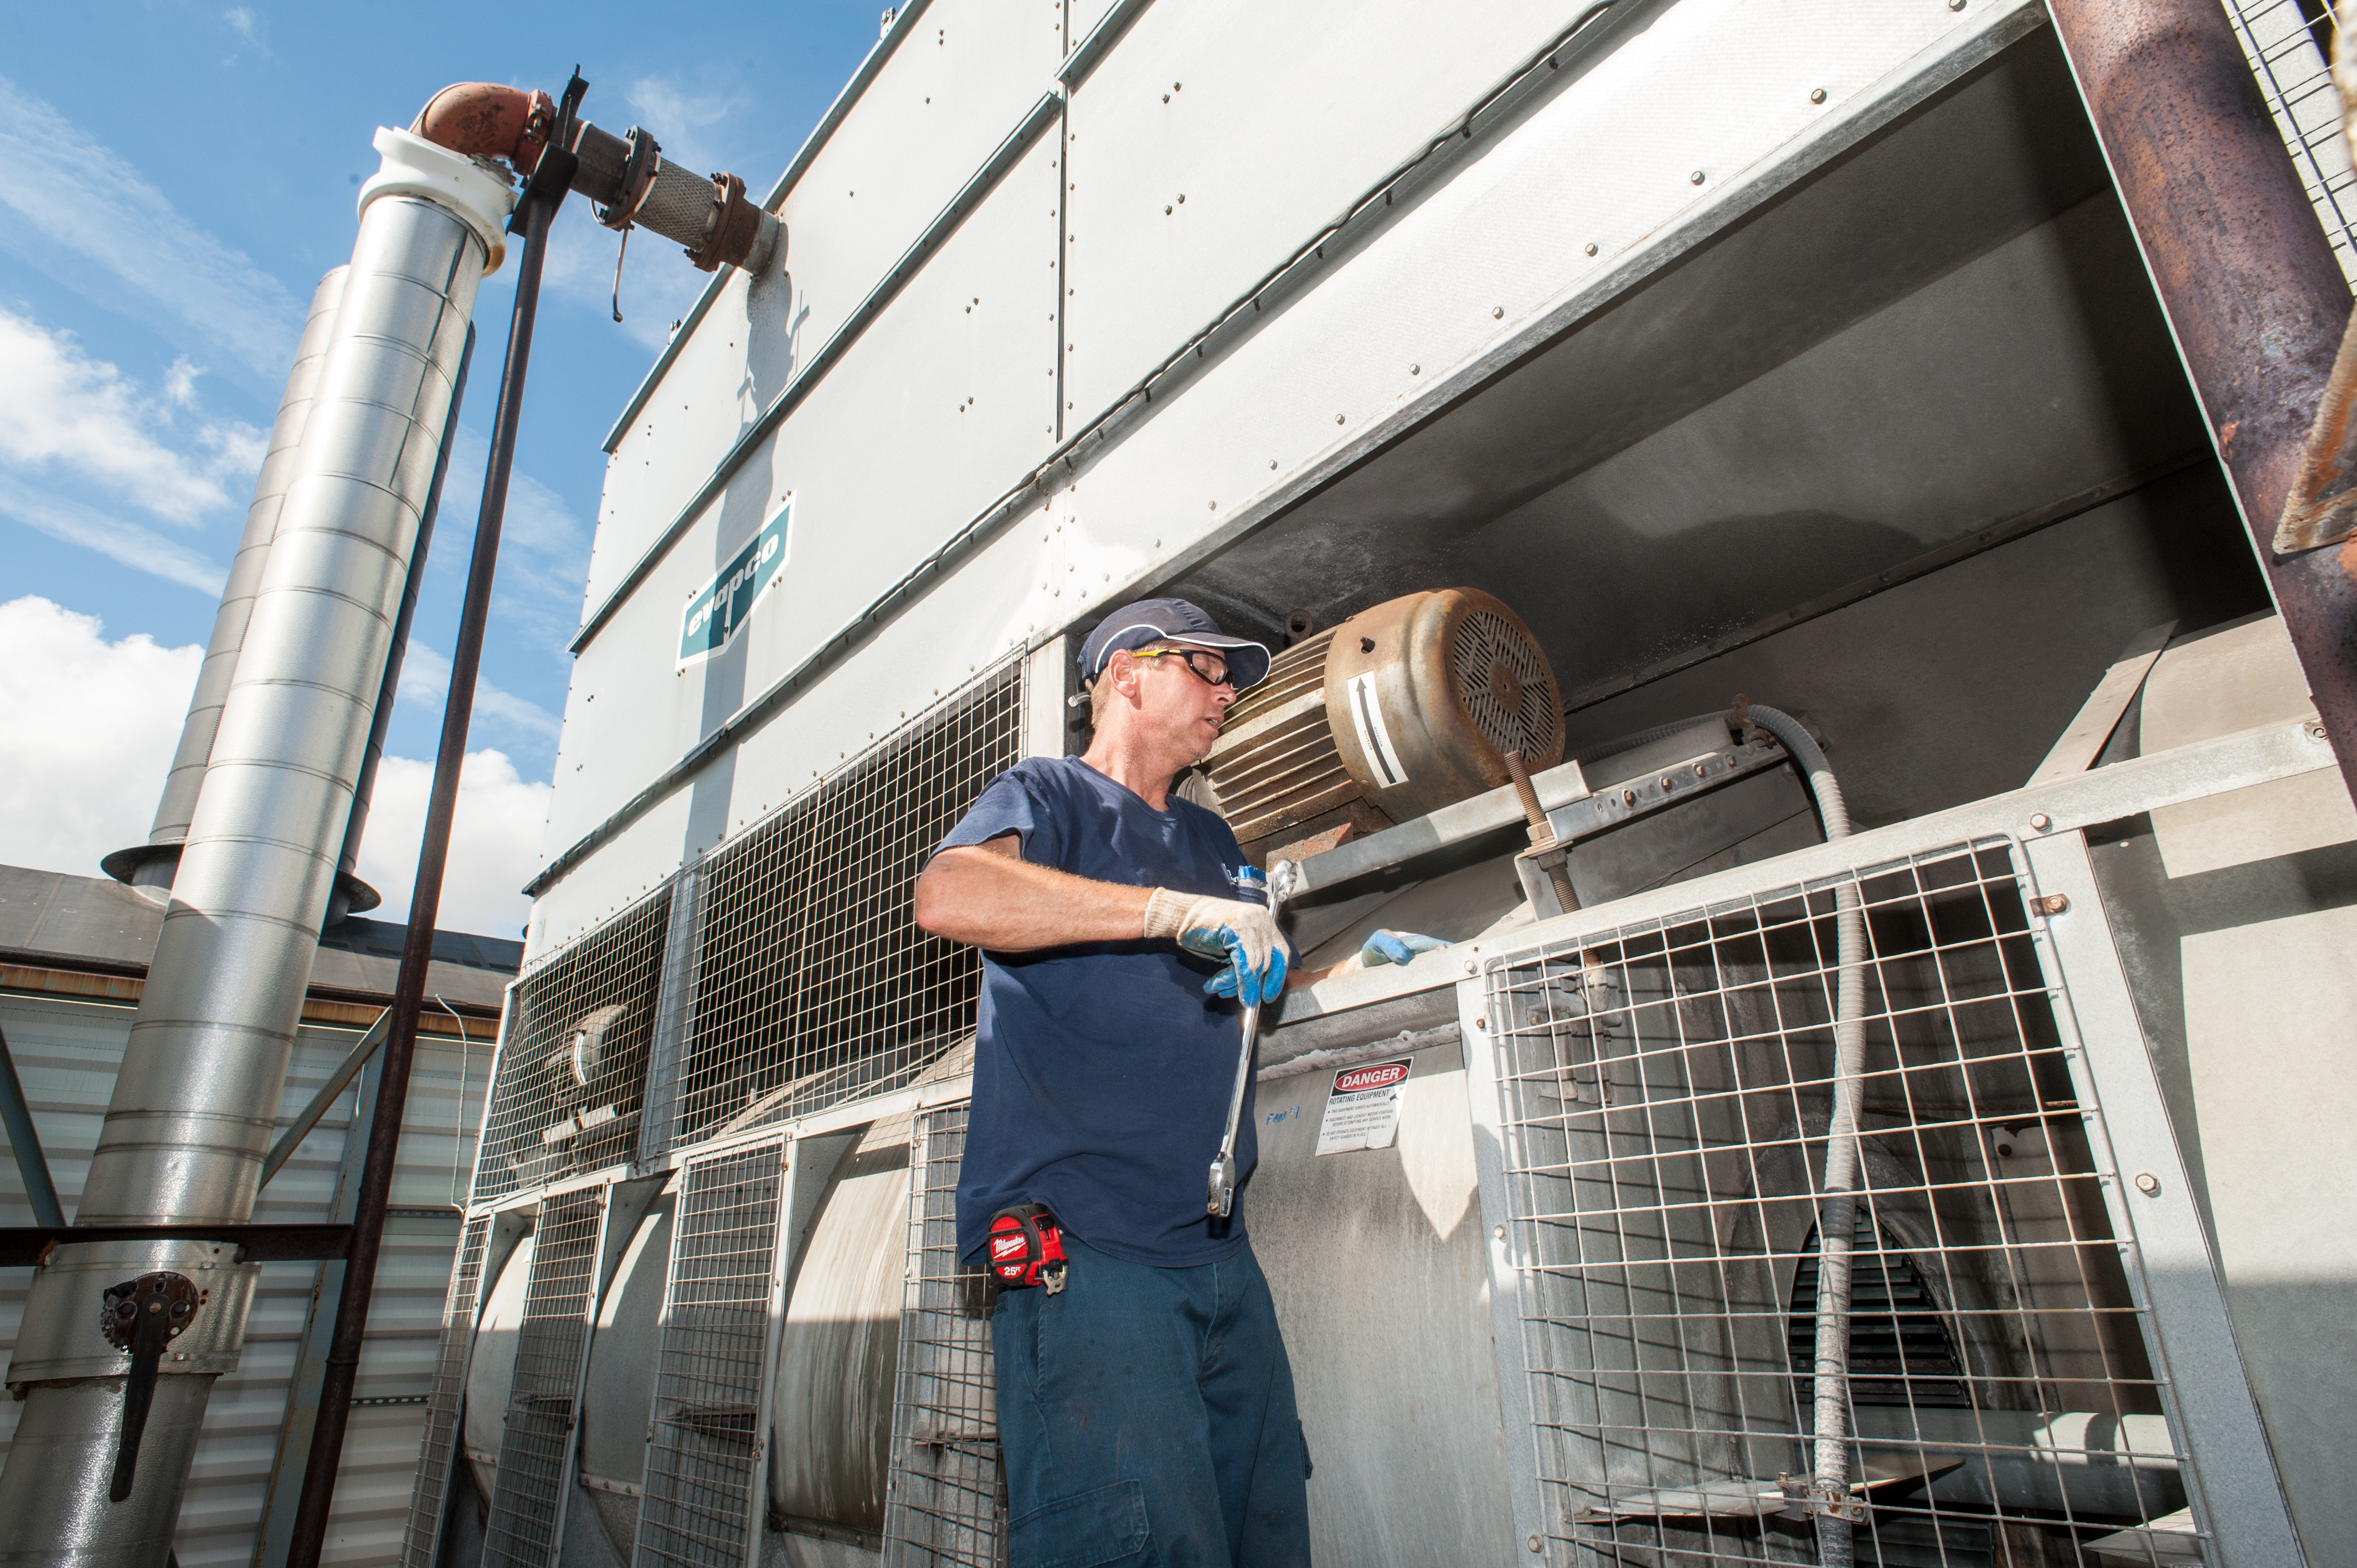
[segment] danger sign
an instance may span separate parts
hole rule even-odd
[[[1351,1067],[1337,1071],[1322,1119],[1316,1152],[1318,1155],[1364,1149],[1388,1148],[1394,1144],[1402,1097],[1413,1066],[1410,1060],[1401,1059]]]

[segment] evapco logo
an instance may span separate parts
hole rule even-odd
[[[778,582],[787,555],[792,504],[791,499],[746,545],[690,598],[683,611],[678,659],[683,665],[705,658],[722,650],[748,619],[760,595]]]
[[[1408,1077],[1412,1063],[1403,1060],[1374,1064],[1345,1070],[1338,1075],[1333,1090],[1335,1094],[1365,1092],[1388,1089]]]

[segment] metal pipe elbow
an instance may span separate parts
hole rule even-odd
[[[461,82],[444,88],[427,102],[410,128],[412,133],[462,156],[501,158],[522,172],[529,172],[538,161],[554,121],[556,105],[545,92],[486,82]]]

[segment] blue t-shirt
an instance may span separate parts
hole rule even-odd
[[[959,1251],[967,1259],[980,1256],[991,1215],[1015,1203],[1041,1203],[1087,1245],[1128,1262],[1185,1267],[1225,1259],[1244,1244],[1241,1201],[1227,1220],[1205,1213],[1206,1177],[1222,1134],[1241,1040],[1241,1006],[1201,989],[1219,966],[1166,941],[1139,940],[985,956],[974,1092],[957,1198]],[[1264,885],[1217,814],[1174,797],[1163,811],[1075,757],[1027,759],[996,779],[939,847],[974,846],[1013,832],[1024,860],[1099,881],[1265,902]],[[1240,1188],[1257,1158],[1249,1090],[1236,1155]]]

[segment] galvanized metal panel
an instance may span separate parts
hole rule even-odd
[[[1975,5],[1959,14],[1931,3],[1865,11],[1828,2],[1754,7],[1723,0],[1684,0],[1581,70],[1480,158],[1321,275],[1315,286],[1212,363],[1083,474],[1080,507],[1094,535],[1160,535],[1167,555],[1195,559],[1385,443],[1398,429],[1612,300],[2033,25],[2037,13],[2018,5]]]
[[[706,478],[753,413],[775,397],[879,282],[1039,97],[1062,54],[1062,0],[931,0],[913,37],[902,41],[779,208],[790,240],[782,277],[772,273],[750,292],[734,282],[716,298],[614,453],[587,601],[597,604]],[[1052,219],[1042,213],[1036,226],[1044,243],[1052,233]]]
[[[1315,1151],[1336,1071],[1320,1069],[1262,1081],[1256,1090],[1260,1158],[1244,1199],[1254,1247],[1279,1313],[1315,1474],[1309,1490],[1313,1552],[1318,1561],[1369,1565],[1511,1562],[1517,1554],[1508,1477],[1523,1439],[1501,1421],[1484,1266],[1485,1240],[1461,1055],[1454,1043],[1405,1055],[1413,1062],[1393,1146],[1318,1156]]]
[[[552,808],[551,843],[565,843],[589,829],[833,631],[848,605],[873,595],[1037,465],[1052,445],[1054,246],[1046,214],[1054,202],[1057,149],[1045,138],[1012,170],[737,479],[578,658]],[[784,567],[743,628],[724,650],[682,669],[676,657],[682,606],[791,495],[793,510]],[[870,694],[865,709],[912,710],[970,663],[935,656],[926,675]],[[785,779],[769,779],[773,792],[696,804],[703,844],[780,799]],[[816,734],[813,749],[830,761],[862,746],[876,724],[864,718],[856,735]],[[904,462],[878,464],[879,443],[906,455]]]
[[[389,1223],[356,1394],[363,1402],[353,1410],[329,1527],[342,1560],[361,1565],[398,1563],[436,1357],[442,1305],[459,1233],[456,1220],[396,1218]],[[312,1264],[265,1264],[239,1369],[216,1382],[183,1507],[174,1553],[185,1568],[233,1568],[250,1562],[313,1277]],[[73,1214],[135,1007],[0,996],[0,1012],[68,1216]],[[396,1208],[448,1208],[460,1189],[457,1165],[469,1165],[490,1060],[489,1038],[468,1043],[420,1038],[392,1200]],[[308,1222],[325,1219],[351,1112],[349,1095],[333,1109],[258,1200],[255,1222]],[[360,1031],[307,1027],[299,1030],[277,1120],[286,1126],[357,1040]],[[0,1356],[12,1351],[29,1275],[14,1270],[0,1279]],[[31,1224],[13,1162],[0,1163],[0,1224]],[[0,1399],[0,1445],[14,1433],[18,1406]]]
[[[1149,7],[1071,99],[1070,124],[1068,399],[1083,418],[1103,409],[1368,187],[1461,115],[1487,89],[1567,27],[1577,10],[1538,0],[1437,7],[1409,0],[1354,0],[1272,7],[1234,0],[1191,0]]]

